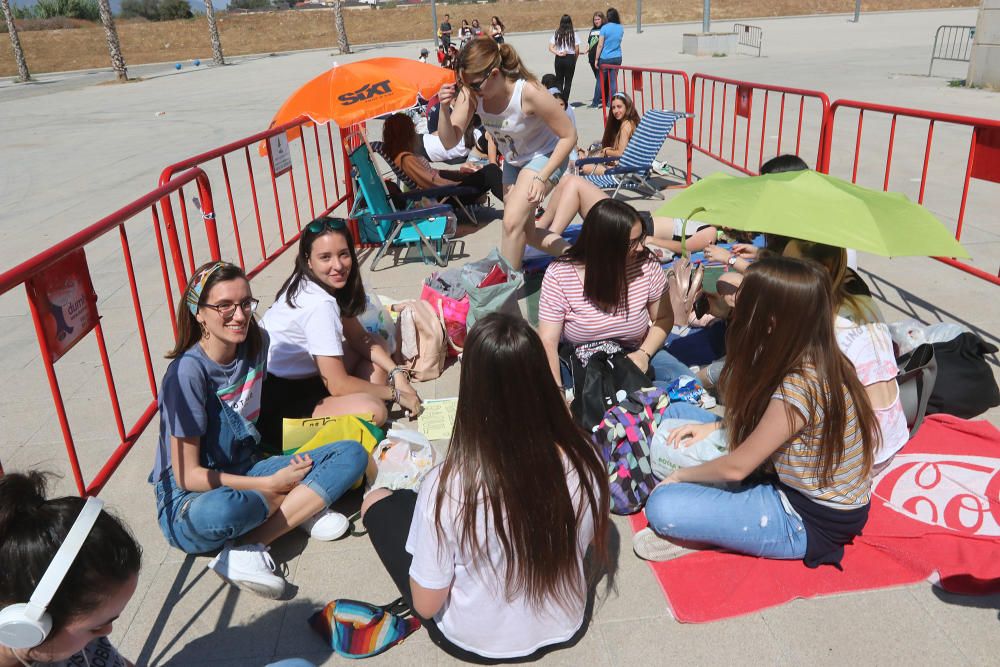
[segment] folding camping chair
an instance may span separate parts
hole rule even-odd
[[[447,265],[451,246],[450,237],[454,230],[449,228],[456,220],[451,206],[442,204],[421,208],[410,208],[400,211],[396,209],[373,162],[369,144],[365,139],[348,156],[355,189],[355,202],[349,216],[358,221],[361,238],[361,242],[381,244],[372,262],[372,270],[393,245],[416,245],[425,264],[431,260],[443,267]],[[425,248],[430,256],[425,254]]]
[[[663,195],[648,180],[654,168],[652,164],[678,119],[690,117],[689,113],[658,110],[650,110],[644,114],[616,166],[608,168],[603,175],[585,175],[584,178],[603,189],[615,189],[612,198],[616,197],[622,188],[639,191],[647,195],[663,199]],[[577,160],[576,166],[607,163],[617,159],[600,157]]]
[[[408,176],[384,151],[384,144],[379,141],[371,141],[370,145],[372,150],[383,160],[404,190],[404,196],[408,198],[417,198],[430,197],[460,210],[465,217],[477,227],[480,223],[473,209],[478,208],[477,204],[467,205],[461,201],[461,197],[476,193],[474,188],[462,186],[457,183],[453,186],[442,186],[434,188],[420,189],[419,185]]]

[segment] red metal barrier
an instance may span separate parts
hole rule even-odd
[[[179,222],[183,229],[183,248],[171,197],[163,197],[161,205],[178,291],[186,284],[186,278],[201,261],[225,257],[239,264],[251,278],[271,263],[286,249],[297,242],[303,222],[332,212],[342,205],[350,206],[353,201],[352,185],[348,173],[344,137],[352,128],[340,129],[335,143],[333,126],[318,127],[303,117],[165,167],[160,177],[160,185],[170,181],[174,174],[194,166],[218,167],[225,190],[228,218],[225,225],[232,228],[232,246],[222,250],[215,218],[206,218],[206,245],[209,255],[197,261],[183,190],[178,190]],[[263,203],[250,152],[265,141],[271,150],[259,150],[265,156],[273,203]],[[256,227],[254,237],[259,248],[259,259],[246,260],[247,250],[239,216],[248,216],[251,209]],[[249,203],[237,208],[237,200],[244,199],[239,192],[235,194],[229,168],[245,161]],[[307,211],[300,211],[300,192],[295,179],[297,165],[304,176]],[[297,151],[294,143],[281,142],[287,130],[301,127],[302,137]],[[291,211],[282,207],[281,182],[286,175],[291,199]],[[294,218],[294,228],[290,228],[289,212]],[[326,141],[321,141],[320,133],[326,133]],[[273,211],[273,219],[265,211]],[[328,148],[324,156],[323,144]]]
[[[819,91],[740,81],[695,73],[691,79],[690,112],[695,114],[697,127],[691,131],[691,148],[747,175],[758,175],[760,165],[769,158],[782,153],[795,153],[811,164],[820,167],[824,142],[824,127],[830,104],[827,95]],[[816,136],[804,139],[804,134]]]
[[[19,286],[24,286],[42,360],[74,480],[81,495],[94,495],[100,491],[157,412],[157,378],[153,366],[146,320],[140,300],[141,285],[137,282],[133,250],[126,232],[126,225],[146,211],[150,212],[156,239],[167,315],[163,317],[162,328],[149,330],[169,333],[171,342],[176,334],[173,294],[169,284],[168,267],[156,203],[196,181],[206,220],[214,217],[208,178],[201,169],[193,168],[179,174],[162,186],[41,253],[0,275],[0,296]],[[111,366],[109,347],[116,354],[129,353],[120,345],[108,345],[98,306],[99,295],[92,279],[85,249],[117,229],[127,281],[150,398],[136,418],[125,418]],[[85,480],[55,366],[56,361],[85,339],[92,330],[95,334],[97,351],[104,374],[119,443],[88,484]],[[106,273],[110,267],[102,260],[97,264],[103,284],[107,282],[105,300],[114,299],[123,281],[115,277],[108,279]],[[141,243],[136,245],[137,253],[148,251]],[[117,336],[120,332],[112,329],[108,335]],[[130,391],[127,396],[132,400],[136,395]],[[154,310],[147,302],[147,312]],[[125,332],[131,338],[132,329]]]
[[[687,73],[683,71],[652,68],[601,65],[601,76],[614,76],[616,80],[616,90],[630,95],[640,115],[651,109],[674,111],[689,112],[689,93],[690,87]],[[690,140],[694,119],[686,118],[683,123],[677,122],[668,138],[683,144],[685,152],[685,182],[690,186],[692,156]],[[609,106],[605,97],[606,92],[602,87],[603,119],[606,124]]]
[[[966,216],[973,179],[1000,184],[1000,120],[987,119],[932,112],[847,100],[837,100],[831,107],[827,122],[822,170],[829,172],[835,146],[845,143],[853,144],[853,156],[850,160],[850,181],[858,183],[864,123],[867,114],[869,126],[874,122],[884,125],[888,121],[888,136],[884,151],[871,156],[878,167],[869,176],[877,174],[881,182],[870,186],[888,190],[894,165],[906,181],[919,183],[915,200],[924,205],[929,185],[943,186],[944,190],[961,187],[954,236],[960,241]],[[917,123],[927,128],[923,145],[909,143],[901,149],[895,142],[897,126],[901,122]],[[853,131],[853,141],[835,142],[835,119],[840,109],[857,111],[857,121]],[[949,258],[934,258],[970,274],[1000,285],[1000,269],[995,276],[974,266]],[[960,171],[953,168],[955,161],[935,172],[933,179],[929,177],[933,157],[939,157],[935,164],[941,164],[951,155],[965,166]],[[914,148],[918,148],[900,168],[899,154]],[[945,139],[933,144],[937,128],[938,134],[947,133]],[[996,221],[996,211],[983,208],[983,212]],[[905,182],[892,190],[901,191],[906,189]],[[846,167],[847,163],[838,162],[835,167]],[[852,139],[849,132],[844,139]],[[939,150],[932,151],[932,144]]]

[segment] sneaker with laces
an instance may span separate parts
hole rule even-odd
[[[248,590],[269,599],[278,599],[285,591],[285,580],[275,573],[275,564],[268,552],[269,548],[261,544],[235,545],[227,543],[223,550],[206,566],[226,581],[242,589]]]
[[[349,522],[344,515],[325,508],[298,526],[312,538],[321,541],[333,541],[343,536],[349,530]]]
[[[694,550],[686,548],[656,534],[651,528],[647,527],[634,535],[633,540],[633,550],[639,558],[649,561],[668,561],[694,551]]]

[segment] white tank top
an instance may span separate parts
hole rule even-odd
[[[559,139],[547,124],[539,117],[526,115],[522,110],[522,92],[526,80],[520,78],[516,83],[508,107],[498,114],[489,113],[485,111],[480,97],[477,110],[486,128],[494,138],[500,151],[504,157],[505,161],[516,167],[526,166],[534,157],[551,155]]]

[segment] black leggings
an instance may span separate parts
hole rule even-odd
[[[476,189],[476,195],[465,195],[459,198],[465,205],[474,203],[489,191],[499,200],[503,200],[502,170],[496,165],[491,163],[474,172],[465,173],[457,171],[440,171],[441,176],[464,186]]]
[[[559,55],[555,56],[554,69],[556,80],[556,85],[561,91],[568,105],[570,100],[570,93],[576,65],[577,57],[571,54],[569,55]]]
[[[409,571],[412,559],[405,547],[415,509],[417,494],[412,491],[405,490],[394,492],[389,496],[373,504],[365,514],[363,522],[378,556],[406,602],[412,610],[412,593],[410,587]],[[433,643],[454,658],[467,662],[486,665],[529,662],[536,660],[553,651],[572,646],[580,641],[588,628],[592,613],[593,595],[589,595],[583,624],[575,635],[565,642],[544,646],[526,657],[501,659],[487,658],[459,647],[447,639],[432,619],[421,619]]]

